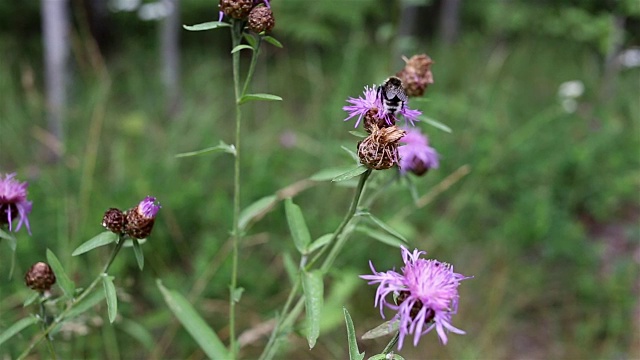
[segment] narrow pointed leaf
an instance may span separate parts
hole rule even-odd
[[[257,41],[255,37],[252,33],[244,33],[243,36],[249,45],[254,49],[256,48]]]
[[[360,175],[367,171],[367,167],[363,165],[358,165],[358,166],[340,175],[339,175],[332,179],[333,182],[338,182],[348,180],[355,177]]]
[[[366,133],[361,131],[351,130],[353,131],[349,131],[349,133],[359,138],[365,138],[369,135]]]
[[[272,207],[273,207],[277,200],[277,196],[271,195],[262,198],[253,203],[242,210],[239,216],[239,227],[241,231],[246,229],[247,226],[252,220]]]
[[[263,37],[264,41],[265,41],[279,48],[283,48],[283,45],[276,39],[270,36],[265,36]]]
[[[311,272],[305,272],[302,278],[302,282],[305,301],[306,319],[306,336],[310,349],[314,347],[319,336],[320,328],[320,323],[323,304],[323,281],[321,271],[316,270]]]
[[[137,322],[133,321],[129,319],[124,319],[118,324],[118,328],[121,329],[131,337],[135,339],[143,345],[148,351],[152,351],[156,346],[154,338],[152,334],[144,326]]]
[[[399,320],[391,320],[385,322],[378,326],[366,332],[360,339],[366,340],[373,339],[385,336],[393,335],[398,331],[399,327]]]
[[[60,262],[53,252],[49,249],[47,249],[46,256],[49,264],[55,274],[57,283],[62,289],[66,296],[70,298],[74,295],[75,284],[69,278]]]
[[[400,239],[385,232],[379,231],[363,226],[358,226],[357,231],[366,235],[367,236],[379,241],[383,243],[391,246],[397,248],[404,244]]]
[[[9,339],[24,329],[40,321],[34,316],[28,316],[30,317],[23,318],[19,320],[12,325],[1,333],[0,334],[0,346]]]
[[[207,357],[211,359],[226,359],[230,358],[226,348],[217,335],[200,316],[186,298],[177,292],[168,289],[163,286],[161,281],[157,279],[157,285],[162,294],[165,301],[170,309],[183,326],[198,344]]]
[[[330,181],[338,176],[343,174],[346,172],[353,170],[353,166],[349,166],[347,167],[340,167],[332,168],[321,170],[311,176],[309,179],[315,181],[319,182],[324,181]]]
[[[258,93],[256,94],[247,94],[241,97],[238,103],[240,105],[250,101],[280,101],[284,100],[280,97],[275,95],[270,94]]]
[[[360,353],[358,348],[354,325],[351,317],[349,313],[345,307],[343,307],[344,316],[347,329],[348,342],[349,348],[349,360],[363,360],[365,353]]]
[[[230,24],[228,23],[216,21],[211,21],[213,22],[207,22],[194,25],[183,25],[183,28],[189,31],[202,31],[226,27],[230,27]]]
[[[341,146],[341,150],[342,149],[350,155],[352,159],[358,163],[360,162],[358,154],[353,150],[352,149],[345,146]]]
[[[36,292],[33,292],[23,303],[23,307],[26,307],[30,305],[34,302],[40,297],[40,293]]]
[[[17,241],[15,237],[10,233],[3,231],[5,230],[0,229],[0,239],[8,240],[6,241],[11,249],[11,250],[15,252],[17,244]]]
[[[102,302],[105,297],[105,291],[95,291],[88,296],[70,310],[65,317],[65,319],[71,319],[84,313],[95,306],[99,303]]]
[[[174,156],[177,158],[188,157],[211,153],[227,153],[231,154],[235,156],[236,154],[236,150],[234,146],[225,143],[221,141],[218,145],[199,150],[188,152],[177,154]]]
[[[96,248],[116,242],[118,239],[118,235],[114,233],[109,231],[105,231],[95,236],[89,240],[79,246],[72,252],[72,256],[77,256],[81,254],[85,253]]]
[[[133,247],[134,252],[138,266],[140,270],[143,270],[144,266],[144,255],[141,247],[137,239],[132,239]]]
[[[244,49],[254,50],[253,47],[250,46],[245,44],[241,44],[239,45],[238,45],[232,49],[231,53],[234,53],[240,51]]]
[[[114,277],[107,275],[105,272],[102,276],[102,279],[106,301],[107,301],[108,314],[110,323],[112,323],[115,321],[117,314],[117,297],[116,290],[115,286],[113,282]]]
[[[333,235],[333,233],[329,233],[324,235],[323,235],[311,243],[311,244],[308,248],[308,252],[310,253],[316,250],[317,250],[327,244],[332,239]]]
[[[285,200],[285,207],[286,217],[294,243],[297,249],[300,253],[305,254],[311,241],[310,234],[300,207],[294,203],[290,197]]]
[[[452,133],[452,129],[447,126],[444,124],[434,119],[425,116],[421,116],[419,119],[427,123],[432,126],[448,133]]]
[[[391,235],[396,237],[402,241],[408,244],[408,240],[401,234],[379,219],[373,215],[369,213],[365,214],[377,225],[383,230],[387,232]]]

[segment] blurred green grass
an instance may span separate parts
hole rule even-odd
[[[433,336],[426,337],[415,351],[406,346],[406,358],[511,358],[627,358],[633,353],[633,315],[637,308],[638,263],[631,254],[638,249],[639,130],[638,69],[624,70],[615,80],[615,93],[605,100],[598,94],[602,83],[600,58],[583,45],[534,38],[499,46],[471,33],[454,46],[435,45],[422,47],[434,58],[435,84],[428,89],[426,103],[411,103],[454,130],[450,135],[421,123],[441,157],[441,168],[415,181],[422,195],[466,164],[472,171],[423,208],[410,211],[411,195],[398,186],[370,210],[411,238],[411,246],[428,251],[429,255],[454,264],[458,272],[475,277],[462,283],[460,308],[453,325],[468,331],[466,336],[452,336],[446,348]],[[166,118],[157,57],[153,49],[138,46],[133,40],[108,59],[109,85],[85,63],[75,76],[62,163],[46,162],[40,60],[16,56],[1,65],[2,171],[14,170],[30,183],[32,237],[19,233],[16,274],[12,280],[0,276],[0,330],[30,312],[20,306],[29,293],[21,284],[21,276],[32,263],[44,259],[46,247],[53,250],[79,285],[88,283],[107,253],[99,251],[71,259],[71,250],[99,231],[103,211],[110,207],[129,208],[145,195],[157,195],[163,206],[154,233],[144,248],[148,263],[143,273],[138,272],[132,252],[125,252],[112,268],[121,297],[121,321],[107,326],[104,306],[58,336],[59,353],[74,357],[122,357],[203,358],[196,345],[178,326],[175,334],[166,331],[172,319],[154,283],[156,278],[187,295],[196,283],[203,290],[191,299],[224,340],[227,336],[228,234],[231,222],[232,158],[222,155],[175,159],[174,154],[232,141],[233,117],[230,65],[225,47],[186,47],[183,56],[183,112],[175,119]],[[257,73],[255,90],[281,95],[286,101],[246,107],[243,144],[243,206],[325,168],[350,164],[340,145],[355,148],[351,122],[344,123],[343,101],[398,70],[389,65],[389,48],[354,32],[344,39],[344,47],[322,49],[293,42],[282,50],[268,49]],[[327,308],[327,323],[317,348],[309,352],[302,337],[287,344],[291,358],[345,358],[346,343],[340,305],[349,308],[359,335],[381,322],[373,303],[374,289],[352,278],[367,271],[370,258],[378,269],[400,267],[400,252],[357,235],[337,262],[341,270],[330,273],[327,294],[335,288],[336,307]],[[265,322],[282,303],[290,285],[280,255],[295,254],[280,207],[253,226],[242,247],[240,285],[246,289],[239,307],[241,331]],[[334,230],[346,210],[351,189],[321,183],[297,196],[314,237]],[[567,80],[581,80],[586,88],[576,113],[564,113],[557,96],[558,85]],[[33,327],[2,349],[1,354],[17,354],[35,331]],[[147,349],[139,346],[131,320],[148,330]],[[382,340],[360,344],[368,355],[383,348]],[[242,349],[247,359],[257,354],[261,342]],[[295,135],[295,144],[288,148],[280,142],[284,134]],[[8,252],[3,249],[0,270],[9,272]],[[19,44],[3,41],[7,53]],[[90,336],[80,335],[84,325]]]

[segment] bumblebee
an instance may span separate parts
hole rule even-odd
[[[402,82],[398,77],[392,76],[385,80],[382,84],[377,87],[377,96],[381,101],[385,115],[394,116],[403,109],[408,99],[408,97],[404,89]]]

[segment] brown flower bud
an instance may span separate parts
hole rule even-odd
[[[41,291],[39,292],[49,291],[52,285],[56,283],[56,278],[54,273],[50,266],[46,263],[42,262],[37,262],[39,263],[34,264],[25,275],[25,282],[28,287],[34,290]]]
[[[361,163],[372,169],[381,170],[390,168],[398,163],[398,141],[407,133],[394,125],[388,127],[380,128],[373,126],[371,134],[362,141],[358,143],[358,153]]]
[[[272,30],[275,25],[275,21],[271,9],[264,6],[257,6],[252,9],[249,15],[248,20],[248,25],[251,30],[256,33],[260,33]]]
[[[121,234],[125,228],[126,218],[124,213],[120,210],[116,208],[110,208],[104,213],[102,225],[108,230],[117,234]]]
[[[250,12],[253,6],[253,0],[220,0],[219,8],[226,15],[233,18],[238,19],[245,19]]]
[[[156,215],[161,206],[156,203],[156,198],[148,196],[140,202],[138,206],[128,210],[126,213],[126,218],[125,231],[131,238],[144,239],[150,235],[154,224]]]
[[[432,73],[430,67],[434,63],[430,57],[424,53],[420,55],[415,55],[409,59],[402,57],[406,64],[404,69],[396,74],[402,81],[407,95],[411,97],[423,95],[427,87],[434,82]]]

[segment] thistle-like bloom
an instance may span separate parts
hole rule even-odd
[[[429,169],[438,168],[439,164],[438,155],[434,148],[429,146],[427,137],[418,130],[416,129],[406,129],[406,135],[399,141],[406,144],[398,148],[399,157],[400,157],[399,165],[401,173],[412,172],[417,175],[420,176],[426,173]]]
[[[154,224],[157,213],[161,207],[155,197],[148,196],[140,202],[136,207],[131,209],[126,212],[125,229],[125,233],[129,235],[130,237],[138,239],[144,239],[150,235]]]
[[[374,306],[379,306],[382,317],[384,307],[399,311],[391,321],[399,321],[399,336],[398,349],[402,348],[405,336],[413,334],[413,343],[415,347],[421,336],[435,328],[442,343],[447,344],[447,330],[459,334],[465,334],[463,331],[451,325],[451,316],[457,312],[459,294],[457,289],[461,281],[470,278],[454,272],[452,265],[434,260],[420,258],[421,254],[427,253],[416,249],[411,253],[405,247],[401,247],[404,266],[399,273],[393,270],[385,272],[377,272],[370,261],[370,265],[373,275],[360,275],[362,279],[369,280],[369,285],[378,284]],[[391,293],[397,297],[397,305],[388,302],[388,297]]]
[[[347,112],[349,116],[343,121],[347,121],[356,116],[359,116],[354,127],[358,127],[364,116],[373,109],[379,119],[384,119],[388,126],[394,125],[396,120],[393,115],[385,113],[384,107],[376,89],[376,86],[365,86],[365,89],[363,93],[364,97],[352,98],[351,97],[346,101],[352,105],[343,106],[343,110]],[[401,115],[413,126],[415,121],[419,121],[418,118],[422,113],[418,110],[410,109],[406,105],[399,108],[397,114]]]
[[[26,182],[20,182],[14,179],[15,173],[5,175],[4,180],[0,175],[0,225],[5,224],[9,224],[9,231],[17,232],[24,223],[29,234],[31,234],[29,221],[27,216],[32,211],[32,202],[26,200],[28,183]],[[12,222],[17,216],[18,222],[14,229]]]

